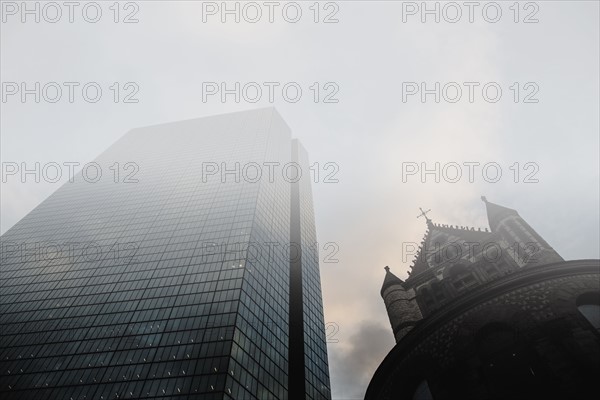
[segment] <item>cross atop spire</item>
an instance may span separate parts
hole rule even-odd
[[[389,266],[387,266],[383,268],[387,271],[385,272],[389,272],[390,269]]]
[[[419,206],[419,210],[421,211],[421,214],[417,216],[417,218],[424,217],[426,217],[425,218],[427,222],[431,222],[431,220],[432,219],[428,218],[427,213],[431,211],[431,209],[429,209],[425,211],[420,207]]]

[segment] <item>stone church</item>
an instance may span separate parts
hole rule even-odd
[[[399,279],[387,266],[381,293],[397,343],[377,369],[366,392],[366,400],[530,399],[580,399],[597,398],[600,390],[600,260],[565,261],[515,210],[493,203],[482,197],[487,209],[489,230],[434,223],[422,209],[427,225],[427,230],[406,281]]]

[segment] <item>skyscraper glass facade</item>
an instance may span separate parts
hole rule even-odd
[[[0,273],[0,394],[3,399],[107,399],[122,398],[281,399],[290,397],[290,328],[290,233],[294,168],[284,168],[294,156],[290,130],[274,109],[257,110],[133,129],[2,236],[2,266]],[[307,244],[316,241],[309,180],[300,186],[302,261],[302,295],[306,398],[329,399],[329,381],[316,247]]]
[[[322,297],[320,280],[318,247],[314,220],[314,213],[311,188],[311,177],[305,172],[292,186],[292,207],[291,230],[292,243],[297,244],[290,255],[292,262],[292,274],[298,270],[298,275],[291,280],[291,288],[297,287],[302,294],[292,293],[292,302],[302,307],[301,314],[301,328],[298,332],[303,347],[299,357],[303,357],[303,364],[300,368],[304,368],[304,387],[298,390],[306,395],[302,398],[311,399],[317,399],[328,398],[329,386],[329,380],[327,364],[327,354],[325,332],[323,328],[323,311],[321,301]],[[294,140],[292,144],[292,162],[300,166],[303,171],[308,171],[310,167],[307,153],[298,140]]]

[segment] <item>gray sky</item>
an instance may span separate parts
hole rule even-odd
[[[409,265],[402,260],[402,242],[420,242],[426,228],[423,219],[417,219],[418,207],[431,208],[434,222],[487,228],[482,193],[491,201],[514,208],[566,259],[599,258],[599,7],[596,1],[551,1],[520,4],[517,24],[511,2],[498,2],[503,15],[494,24],[495,8],[481,1],[469,23],[468,7],[461,6],[462,18],[454,24],[445,20],[454,18],[457,10],[440,2],[440,23],[431,14],[423,24],[420,13],[403,17],[403,11],[415,10],[406,2],[320,2],[317,24],[311,2],[298,2],[303,14],[297,24],[285,21],[282,2],[274,9],[274,23],[268,22],[268,8],[259,2],[263,16],[257,23],[220,19],[220,14],[203,16],[203,7],[212,11],[210,2],[169,2],[153,1],[120,8],[119,20],[133,12],[139,23],[113,23],[112,2],[101,3],[102,16],[97,24],[84,21],[81,8],[75,8],[71,24],[66,6],[58,23],[46,22],[57,14],[40,2],[40,23],[27,16],[26,22],[3,1],[0,66],[4,97],[1,104],[1,162],[89,162],[131,128],[147,125],[274,105],[307,149],[313,162],[338,164],[337,183],[313,183],[319,241],[339,243],[338,264],[321,263],[326,321],[340,325],[329,348],[333,395],[337,399],[361,398],[375,368],[393,345],[393,337],[379,292],[385,264],[404,279]],[[2,185],[1,232],[7,230],[61,185],[9,177]],[[231,89],[235,82],[279,82],[272,104],[265,86],[259,102],[211,96],[203,102],[203,82],[226,82]],[[68,88],[63,85],[63,97],[57,103],[9,94],[12,82],[19,83],[78,82],[73,103],[68,102]],[[466,166],[458,183],[448,182],[455,175],[450,166],[467,162],[497,163],[503,174],[497,183],[486,182],[479,166],[469,183]],[[402,175],[407,162],[433,169],[436,161],[447,167],[447,178],[434,183],[434,176]],[[403,99],[403,82],[425,83],[428,90],[440,83],[441,102],[435,103],[433,93],[421,101],[420,93]],[[81,86],[94,81],[103,89],[100,101],[91,104],[82,97]],[[295,104],[285,100],[280,88],[291,81],[302,88],[302,97]],[[499,86],[503,96],[496,102],[486,101],[481,88],[490,82],[489,100]],[[129,81],[137,84],[136,104],[121,101],[133,86],[124,87]],[[118,82],[121,98],[115,104],[110,86]],[[310,86],[317,81],[321,98],[315,104]],[[322,101],[337,85],[336,104]],[[470,102],[466,82],[474,82],[474,100]],[[450,103],[456,94],[454,82],[463,90],[459,101]],[[247,19],[255,18],[255,10],[245,7]],[[294,8],[288,6],[286,17],[295,18]],[[516,161],[520,172],[516,184],[514,172]],[[338,23],[322,23],[327,16]],[[93,8],[85,16],[94,18]]]

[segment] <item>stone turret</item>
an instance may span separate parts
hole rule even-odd
[[[397,342],[409,332],[417,322],[423,318],[416,302],[414,290],[410,289],[405,289],[403,285],[404,282],[392,273],[390,271],[389,267],[385,266],[386,273],[381,291],[381,295],[384,301],[396,341]]]
[[[499,233],[504,240],[511,246],[519,246],[516,250],[521,258],[521,266],[540,265],[565,261],[515,210],[489,202],[484,195],[482,198],[486,205],[488,220],[492,232]]]

